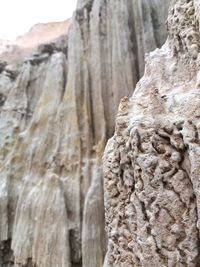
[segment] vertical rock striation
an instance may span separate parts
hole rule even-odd
[[[121,1],[111,0],[80,0],[75,11],[67,42],[63,47],[57,44],[40,47],[40,51],[27,59],[19,69],[5,64],[0,64],[0,208],[1,212],[0,221],[0,267],[102,267],[106,250],[106,240],[104,228],[103,185],[101,159],[106,141],[114,133],[114,119],[119,101],[123,95],[131,95],[136,83],[144,70],[144,54],[164,42],[165,36],[163,29],[166,15],[168,2],[125,0]]]
[[[116,130],[112,139],[108,142],[104,158],[105,186],[105,198],[106,220],[108,236],[108,250],[105,267],[139,266],[148,267],[156,266],[169,267],[195,267],[200,266],[199,234],[200,226],[199,163],[200,149],[199,145],[200,123],[199,119],[200,113],[199,71],[200,57],[199,40],[200,34],[199,21],[200,17],[199,8],[199,1],[191,0],[177,0],[171,2],[168,20],[169,39],[161,49],[157,49],[148,56],[144,76],[139,82],[133,95],[130,99],[126,98],[121,101],[116,121]]]

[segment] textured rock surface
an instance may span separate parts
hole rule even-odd
[[[16,38],[16,39],[12,41],[2,40],[0,38],[0,60],[6,60],[10,64],[21,64],[25,58],[31,55],[36,49],[40,45],[52,42],[55,42],[62,37],[66,36],[70,25],[71,25],[71,19],[67,19],[67,20],[59,22],[44,23],[36,24],[25,34]]]
[[[0,220],[0,266],[33,267],[102,267],[106,250],[106,240],[104,226],[103,187],[101,159],[106,141],[114,133],[114,118],[120,98],[125,95],[131,95],[144,67],[144,53],[156,47],[164,41],[163,28],[163,19],[167,12],[167,2],[126,0],[122,1],[89,0],[79,1],[68,36],[68,43],[62,47],[63,39],[58,47],[50,46],[43,46],[18,69],[13,66],[1,64],[0,83],[0,206],[1,213]]]
[[[144,77],[140,80],[132,97],[123,99],[120,105],[116,123],[116,129],[114,137],[108,143],[104,159],[105,181],[105,203],[108,238],[108,253],[106,259],[105,267],[139,266],[148,267],[156,266],[169,267],[196,267],[200,266],[199,230],[200,226],[200,172],[199,164],[200,148],[199,144],[200,124],[199,59],[199,42],[200,32],[199,23],[200,15],[199,11],[200,1],[190,0],[177,0],[171,2],[168,21],[169,38],[165,45],[148,56]]]

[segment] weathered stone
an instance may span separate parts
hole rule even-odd
[[[199,144],[199,119],[200,111],[199,78],[199,37],[200,33],[199,24],[199,1],[175,0],[171,2],[167,24],[169,32],[169,37],[166,43],[161,49],[157,49],[148,56],[144,76],[139,82],[132,97],[121,103],[116,121],[116,130],[113,138],[108,142],[104,158],[105,186],[105,200],[106,220],[108,236],[108,251],[104,267],[127,267],[131,266],[146,267],[158,266],[167,267],[195,267],[200,266],[199,234],[200,202],[199,190],[200,186],[199,179],[200,175],[199,160],[200,149]]]
[[[55,42],[55,49],[46,55],[44,50],[25,62],[18,71],[19,73],[15,80],[9,79],[3,72],[0,77],[0,92],[6,97],[0,109],[0,207],[1,211],[0,222],[0,242],[2,246],[0,258],[3,267],[6,263],[4,259],[5,254],[11,255],[8,262],[11,266],[22,267],[102,267],[106,250],[106,240],[104,228],[103,182],[101,159],[107,139],[112,136],[114,129],[114,119],[121,96],[132,94],[136,83],[144,71],[144,54],[164,42],[164,36],[158,36],[154,27],[155,21],[161,21],[157,18],[158,13],[153,12],[153,1],[127,0],[120,1],[112,0],[108,1],[102,0],[84,1],[80,0],[68,35],[66,46],[61,39],[61,50],[59,44]],[[161,16],[165,17],[167,8],[160,9],[161,4],[157,4],[157,9],[161,10]],[[125,109],[126,103],[125,99],[121,108]]]
[[[15,65],[6,65],[5,68],[5,75],[9,77],[11,80],[15,80],[18,74],[18,71]]]
[[[5,60],[10,64],[14,64],[20,65],[23,61],[24,58],[30,57],[33,52],[37,49],[37,47],[43,44],[47,44],[52,42],[56,43],[60,38],[60,36],[67,36],[68,29],[71,24],[71,19],[66,19],[68,20],[57,22],[39,23],[31,27],[31,29],[25,34],[16,38],[15,40],[9,41],[0,39],[0,59]]]
[[[45,53],[52,54],[55,49],[55,44],[53,43],[49,43],[51,44],[42,44],[38,46],[38,51],[41,53]]]
[[[41,54],[40,53],[33,55],[33,56],[26,59],[25,58],[25,63],[29,62],[33,65],[36,65],[48,60],[49,56],[49,53],[43,53]]]
[[[0,73],[3,72],[7,64],[7,62],[5,61],[0,61]]]

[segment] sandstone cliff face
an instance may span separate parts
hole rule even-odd
[[[200,32],[199,23],[200,15],[199,10],[200,2],[193,0],[177,0],[171,2],[168,20],[169,39],[161,50],[157,49],[148,56],[144,77],[139,82],[133,95],[130,99],[126,98],[121,101],[116,122],[116,129],[114,137],[108,143],[104,159],[105,181],[105,203],[108,238],[108,252],[105,267],[139,266],[150,267],[155,266],[172,267],[200,266],[199,230],[200,224],[199,163],[200,152],[199,141],[200,128],[199,67],[199,42]]]
[[[28,57],[36,50],[38,46],[43,44],[55,42],[60,39],[65,37],[71,24],[71,19],[67,19],[67,20],[59,22],[44,23],[40,23],[35,25],[25,34],[16,38],[16,39],[12,41],[2,40],[0,38],[0,60],[5,61],[9,64],[15,64],[19,65],[23,62],[24,58]]]
[[[101,159],[106,141],[114,133],[114,118],[120,98],[125,95],[131,95],[139,78],[143,74],[144,66],[144,53],[163,43],[165,38],[163,33],[164,21],[167,11],[167,2],[130,0],[116,1],[112,0],[108,1],[102,0],[87,1],[79,0],[68,37],[68,42],[63,50],[58,46],[43,47],[40,52],[26,60],[20,69],[14,69],[9,66],[2,66],[0,76],[0,206],[1,213],[0,222],[0,266],[33,267],[102,267],[106,250],[106,240],[104,226],[103,185]]]

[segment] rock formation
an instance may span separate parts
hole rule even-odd
[[[0,38],[0,60],[6,61],[9,64],[21,65],[24,58],[29,57],[33,53],[34,53],[38,46],[48,43],[56,42],[66,38],[66,35],[70,25],[71,25],[71,19],[67,19],[67,20],[59,22],[44,23],[40,23],[35,25],[25,34],[16,38],[14,41],[2,40]]]
[[[166,17],[168,1],[125,0],[121,1],[111,0],[79,0],[75,11],[67,42],[64,47],[60,44],[47,45],[40,47],[38,52],[24,61],[23,65],[18,69],[4,63],[0,63],[0,211],[0,267],[102,267],[106,250],[106,239],[104,225],[103,186],[101,159],[107,139],[113,135],[114,129],[114,119],[120,99],[125,95],[131,96],[138,78],[143,74],[144,66],[144,54],[162,44],[165,38],[164,30],[164,18]]]
[[[200,33],[199,23],[200,17],[200,1],[194,0],[172,0],[167,23],[169,34],[167,42],[161,49],[157,49],[148,56],[144,76],[139,82],[133,95],[130,99],[126,98],[121,101],[116,121],[116,130],[113,138],[109,140],[104,158],[105,184],[105,200],[106,220],[108,236],[108,251],[104,267],[129,267],[133,266],[144,267],[187,267],[185,266],[196,267],[200,266],[199,232],[200,228],[200,160],[200,148],[199,144],[200,126],[200,77],[199,79],[200,49],[199,43]]]

